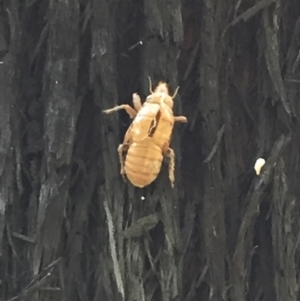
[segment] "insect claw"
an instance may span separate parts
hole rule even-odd
[[[121,106],[116,106],[110,109],[108,109],[101,111],[104,112],[106,114],[110,114],[121,109]]]
[[[187,118],[184,116],[174,116],[174,121],[177,122],[187,123]]]
[[[123,172],[122,174],[122,178],[125,183],[127,182],[126,179],[126,178]]]

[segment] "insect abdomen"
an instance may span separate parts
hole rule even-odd
[[[162,163],[163,158],[162,151],[160,147],[156,145],[148,139],[144,139],[143,141],[136,143],[132,143],[129,148],[125,161],[125,172],[130,182],[135,186],[141,188],[148,185],[154,181],[160,171]]]

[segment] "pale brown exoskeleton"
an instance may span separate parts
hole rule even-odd
[[[123,109],[127,110],[126,111],[133,120],[125,135],[123,143],[118,147],[118,151],[121,165],[121,175],[126,175],[129,180],[134,186],[142,188],[152,183],[157,177],[162,166],[163,156],[167,156],[170,158],[169,167],[169,177],[172,187],[174,187],[175,152],[170,147],[171,138],[175,122],[187,122],[186,116],[173,116],[173,100],[177,94],[179,87],[176,90],[173,96],[170,96],[167,84],[164,82],[159,82],[158,86],[152,92],[151,81],[149,77],[150,89],[150,93],[143,105],[138,94],[133,93],[133,104],[134,108],[126,104],[117,106],[113,108],[103,111],[107,114]],[[125,152],[125,160],[123,154]]]

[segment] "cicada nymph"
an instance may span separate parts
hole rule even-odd
[[[187,122],[186,116],[173,116],[173,100],[177,94],[179,86],[173,95],[169,95],[168,85],[164,82],[159,82],[158,86],[152,92],[151,81],[149,77],[150,89],[150,94],[142,105],[140,96],[136,93],[133,94],[133,108],[125,104],[103,111],[107,114],[123,109],[127,110],[126,111],[133,120],[125,135],[123,143],[118,147],[118,151],[121,165],[121,173],[123,177],[126,176],[134,186],[142,188],[152,183],[157,177],[162,167],[163,156],[170,157],[169,166],[169,177],[172,187],[174,187],[175,175],[174,177],[175,161],[175,155],[174,150],[170,148],[170,143],[175,122]]]

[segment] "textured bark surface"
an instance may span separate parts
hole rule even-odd
[[[212,0],[134,1],[98,0],[40,1],[2,0],[0,6],[0,300],[61,300],[192,301],[196,300],[231,301],[299,300],[300,172],[299,168],[300,124],[299,85],[300,1],[262,0]],[[148,75],[156,85],[160,79],[169,82],[171,93],[180,85],[179,95],[175,99],[174,114],[188,116],[188,125],[176,124],[171,145],[176,155],[175,189],[170,186],[166,161],[156,181],[144,189],[136,188],[121,178],[117,149],[131,121],[124,111],[106,116],[101,111],[123,103],[131,103],[132,93],[137,92],[144,98],[149,94]],[[259,156],[268,160],[260,177],[256,176],[252,167]]]

